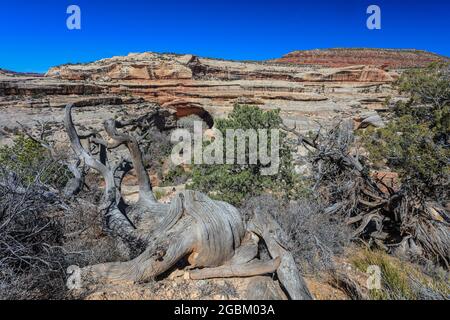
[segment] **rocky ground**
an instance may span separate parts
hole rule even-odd
[[[175,278],[139,285],[114,285],[104,286],[100,288],[96,287],[86,291],[82,291],[83,298],[87,300],[144,300],[148,299],[153,300],[203,300],[260,300],[263,293],[258,290],[258,286],[267,291],[267,286],[272,286],[270,293],[265,292],[267,299],[274,300],[283,300],[287,299],[285,294],[272,284],[272,280],[268,277],[235,278],[225,279],[193,280],[187,280],[182,278]],[[317,300],[347,300],[351,298],[345,292],[329,283],[311,278],[306,278],[306,282],[312,293]]]

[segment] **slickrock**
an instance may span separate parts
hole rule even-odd
[[[385,126],[384,122],[378,113],[374,112],[368,112],[370,113],[366,113],[358,115],[354,118],[354,120],[356,124],[356,129],[360,129],[365,128],[369,126],[380,128]]]
[[[69,80],[86,80],[103,81],[126,80],[152,80],[175,79],[192,79],[192,72],[186,65],[179,62],[175,59],[167,58],[163,55],[151,53],[143,53],[141,54],[130,54],[125,57],[120,56],[107,59],[103,59],[90,64],[81,64],[65,65],[52,68],[47,72],[46,76]]]

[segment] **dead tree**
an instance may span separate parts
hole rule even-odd
[[[450,221],[448,211],[434,203],[428,202],[425,198],[403,186],[398,191],[386,185],[383,181],[372,176],[369,167],[363,162],[355,145],[353,133],[353,125],[351,120],[340,122],[329,130],[319,130],[317,134],[312,137],[305,136],[294,129],[284,126],[284,130],[295,135],[297,139],[297,144],[306,147],[310,152],[309,161],[312,165],[314,185],[313,189],[328,206],[325,211],[329,214],[342,217],[347,224],[354,226],[353,238],[367,241],[369,246],[374,245],[387,251],[400,251],[406,254],[421,257],[441,263],[448,268],[450,259]]]
[[[104,122],[104,128],[109,140],[104,140],[97,136],[96,142],[109,151],[125,145],[132,159],[112,164],[108,159],[98,160],[83,147],[72,119],[72,105],[67,105],[65,113],[65,126],[74,152],[86,165],[99,173],[105,181],[104,194],[99,208],[103,217],[105,229],[113,236],[122,239],[132,250],[139,252],[135,258],[126,262],[113,262],[89,266],[82,269],[83,279],[99,282],[145,282],[162,274],[169,270],[179,261],[186,261],[190,279],[202,279],[222,277],[244,277],[275,273],[292,299],[308,299],[312,298],[297,268],[287,252],[274,237],[272,228],[279,228],[270,223],[260,223],[260,221],[268,221],[268,217],[255,220],[254,229],[247,229],[239,211],[229,203],[213,200],[199,192],[187,190],[176,194],[170,204],[159,203],[154,196],[149,177],[143,162],[138,138],[131,134],[119,131],[120,129],[132,131],[142,119],[124,121],[108,120]],[[120,187],[123,177],[131,168],[135,169],[139,187],[139,199],[135,205],[126,205],[122,198]],[[262,261],[256,258],[258,254],[258,241],[261,237],[268,246],[272,259],[268,261]]]

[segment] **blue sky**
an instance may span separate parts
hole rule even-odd
[[[170,1],[114,0],[106,1],[84,0],[53,0],[30,1],[16,0],[12,1],[0,0],[0,68],[21,71],[45,72],[51,66],[69,62],[86,62],[112,56],[144,51],[190,53],[211,57],[242,60],[261,60],[279,57],[293,50],[338,47],[417,48],[450,56],[450,0],[407,1],[401,0],[316,0],[312,1],[292,0],[226,0],[174,0]],[[382,30],[368,30],[366,26],[366,8],[371,4],[380,5],[382,13]],[[66,25],[66,8],[74,3],[81,8],[81,30],[67,30]]]

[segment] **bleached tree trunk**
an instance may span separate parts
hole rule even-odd
[[[104,163],[94,158],[82,145],[72,119],[72,105],[67,105],[65,117],[65,126],[74,152],[86,165],[99,173],[105,181],[104,195],[100,205],[100,210],[103,215],[105,227],[112,235],[120,238],[128,244],[132,250],[140,252],[134,259],[124,262],[114,262],[88,266],[82,270],[85,279],[101,282],[144,282],[165,272],[174,266],[181,259],[185,258],[189,264],[191,279],[202,279],[220,277],[244,277],[274,273],[276,272],[293,299],[303,299],[310,298],[309,292],[303,288],[303,292],[295,291],[299,283],[304,284],[297,270],[291,266],[292,260],[287,252],[270,239],[265,228],[261,233],[247,231],[242,216],[236,208],[225,202],[213,200],[199,192],[187,190],[176,194],[169,205],[158,203],[152,191],[151,183],[142,159],[142,155],[137,138],[128,133],[119,132],[118,128],[126,129],[131,126],[139,126],[139,119],[135,121],[121,122],[114,120],[108,120],[104,122],[105,131],[109,137],[108,142],[98,138],[94,140],[110,150],[125,144],[129,151],[132,161],[123,160],[116,164]],[[139,188],[139,201],[134,205],[125,207],[120,190],[120,185],[124,175],[130,168],[130,164],[135,169],[138,180]],[[258,252],[258,236],[264,238],[274,259],[267,261],[262,261],[255,258]],[[287,283],[292,280],[298,282],[292,286]]]

